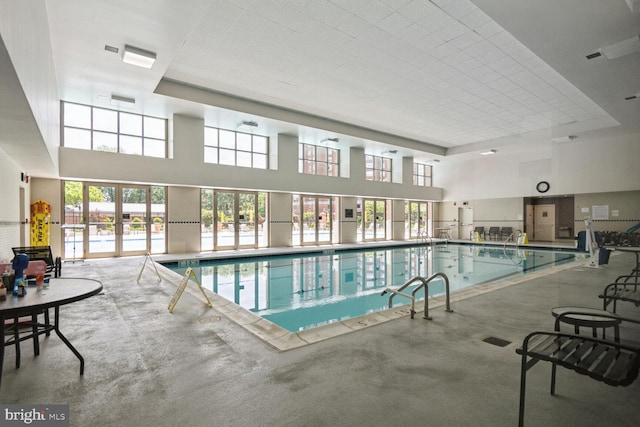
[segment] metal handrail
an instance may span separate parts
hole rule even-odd
[[[433,241],[431,236],[430,236],[426,230],[422,230],[424,231],[421,231],[418,237],[420,243],[426,243],[428,242],[431,246],[433,245]]]
[[[507,242],[512,239],[514,240],[515,246],[515,254],[518,255],[519,247],[519,240],[522,235],[523,237],[523,234],[521,230],[514,230],[506,240],[504,244],[503,252],[505,257],[509,258],[511,262],[512,262],[517,265],[519,265],[524,261],[524,257],[518,257],[518,262],[514,262],[511,256],[507,255]],[[517,238],[514,238],[514,236],[517,232]]]
[[[424,309],[424,314],[423,318],[429,320],[433,319],[428,314],[428,283],[439,277],[444,279],[445,283],[445,288],[446,306],[445,311],[449,312],[453,312],[450,307],[450,289],[448,277],[443,272],[438,272],[426,279],[420,276],[416,276],[411,279],[401,286],[396,290],[387,287],[380,296],[384,296],[388,292],[392,293],[390,294],[388,307],[393,308],[393,297],[396,295],[400,295],[410,299],[411,301],[411,318],[413,319],[416,312],[415,309],[415,295],[420,289],[425,288]],[[415,282],[420,280],[421,284],[412,291],[412,295],[410,295],[400,292]]]
[[[516,250],[518,249],[519,243],[518,241],[519,239],[523,234],[521,230],[514,230],[505,241],[504,244],[504,248],[506,251],[506,246],[509,240],[513,239],[516,246]],[[517,238],[514,238],[514,236],[517,232],[518,234]]]

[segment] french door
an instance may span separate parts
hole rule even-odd
[[[409,222],[408,225],[409,235],[404,237],[411,239],[425,238],[431,234],[428,226],[430,222],[429,202],[416,202],[412,201],[407,203],[409,208],[408,217]]]
[[[213,210],[215,212],[214,231],[214,250],[225,249],[258,248],[258,233],[260,225],[261,216],[258,209],[258,193],[254,192],[228,191],[215,191]]]
[[[361,228],[359,233],[362,241],[366,241],[385,240],[387,237],[387,214],[391,212],[387,207],[388,201],[384,200],[366,199],[361,199],[360,204],[358,223]]]
[[[82,235],[83,257],[88,258],[140,255],[165,252],[164,217],[164,187],[154,187],[154,197],[160,197],[160,203],[154,203],[152,208],[151,197],[152,187],[135,185],[84,183],[81,208],[79,213],[82,217],[82,222],[85,226]],[[152,233],[154,242],[152,250]]]
[[[302,195],[294,194],[292,200],[293,223],[294,227],[293,232],[293,241],[294,245],[307,245],[330,244],[333,242],[334,230],[334,220],[337,215],[337,203],[332,197],[326,196]]]

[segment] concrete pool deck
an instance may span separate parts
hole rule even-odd
[[[612,279],[631,270],[635,261],[632,254],[613,253],[607,266],[596,269],[586,267],[584,261],[560,266],[550,271],[523,276],[521,281],[489,284],[471,294],[452,293],[452,314],[433,301],[429,305],[433,321],[422,320],[420,313],[412,320],[406,315],[391,321],[376,321],[376,326],[341,325],[352,333],[333,335],[319,331],[288,338],[289,344],[279,348],[246,326],[254,321],[213,297],[214,308],[208,308],[196,287],[190,284],[171,314],[167,308],[178,284],[160,268],[163,280],[159,282],[152,268],[146,267],[139,283],[135,282],[145,257],[109,259],[63,264],[63,277],[86,277],[101,280],[105,287],[101,295],[61,308],[61,329],[86,359],[85,375],[78,376],[79,362],[55,335],[41,339],[41,355],[35,358],[28,342],[22,345],[22,368],[15,370],[13,348],[6,347],[0,402],[7,404],[69,403],[72,426],[401,426],[408,425],[451,426],[512,426],[517,424],[520,360],[515,351],[528,331],[553,329],[552,307],[569,305],[602,308],[598,295]],[[640,416],[638,381],[627,388],[613,388],[563,369],[558,370],[557,396],[549,396],[550,365],[541,362],[528,373],[526,426],[635,426]],[[619,304],[619,314],[640,319],[640,309],[630,304]],[[503,348],[482,341],[491,336],[511,342]]]

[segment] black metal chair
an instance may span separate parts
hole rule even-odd
[[[502,239],[500,240],[509,238],[513,232],[513,228],[511,227],[502,227],[501,231],[500,232],[500,237]]]
[[[607,285],[600,296],[598,297],[603,299],[603,309],[606,310],[609,304],[613,303],[613,307],[612,312],[616,314],[618,301],[624,301],[634,303],[636,307],[640,307],[640,277],[636,274],[631,275],[627,275],[619,276],[614,283]]]
[[[498,236],[500,235],[500,227],[490,227],[489,230],[489,236],[490,240],[498,240]]]
[[[521,347],[515,351],[522,356],[519,413],[519,427],[524,425],[525,394],[526,384],[526,372],[539,361],[552,362],[551,381],[551,394],[555,395],[556,369],[558,365],[612,386],[628,386],[637,379],[640,368],[640,343],[628,344],[596,338],[591,336],[563,333],[559,332],[559,326],[568,316],[585,315],[618,320],[622,323],[627,322],[640,324],[640,320],[624,318],[613,315],[596,315],[584,313],[577,311],[567,311],[557,316],[554,332],[533,332],[526,336]]]

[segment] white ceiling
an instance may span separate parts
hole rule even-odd
[[[343,146],[358,145],[380,152],[394,145],[400,153],[424,159],[451,156],[486,148],[534,146],[558,136],[597,137],[640,132],[639,101],[623,99],[640,92],[640,52],[610,61],[603,57],[588,60],[584,57],[602,47],[640,34],[640,15],[633,14],[626,0],[187,0],[142,0],[47,0],[47,6],[59,96],[65,100],[170,118],[174,112],[204,117],[206,125],[233,128],[242,120],[257,120],[259,134],[297,133],[303,141],[312,143],[338,135]],[[125,43],[157,53],[157,62],[150,71],[120,62]],[[137,99],[134,108],[111,104],[109,97],[114,94]],[[105,50],[105,44],[120,49],[117,54]]]

